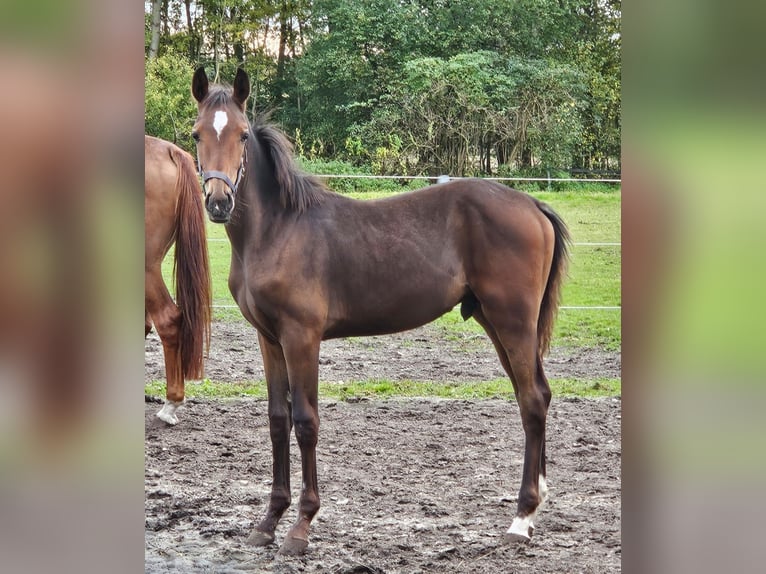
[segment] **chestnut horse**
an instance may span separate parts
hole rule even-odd
[[[172,426],[178,422],[176,410],[184,400],[184,379],[197,379],[203,376],[203,359],[205,347],[209,347],[211,311],[211,283],[208,258],[202,191],[197,177],[193,158],[175,145],[157,138],[145,136],[145,336],[155,326],[163,346],[167,384],[166,402],[156,416]],[[176,302],[174,302],[162,277],[161,266],[163,259],[175,242],[174,279],[176,290]]]
[[[476,179],[458,180],[375,201],[358,201],[330,192],[316,179],[297,171],[288,139],[274,127],[260,122],[249,124],[245,112],[250,79],[239,69],[232,87],[210,86],[204,68],[193,74],[192,93],[199,105],[194,131],[208,214],[213,221],[224,223],[232,246],[229,286],[242,314],[257,329],[267,382],[269,423],[273,452],[273,481],[269,506],[262,521],[256,525],[247,542],[260,546],[274,542],[277,523],[291,502],[289,471],[289,435],[294,426],[303,465],[298,517],[279,550],[283,554],[301,554],[307,547],[310,524],[319,507],[315,450],[318,440],[318,365],[320,342],[329,338],[386,334],[414,328],[436,319],[460,302],[463,318],[474,317],[487,332],[514,387],[525,435],[524,465],[517,512],[505,537],[510,540],[529,540],[535,514],[547,491],[545,480],[545,423],[551,395],[541,359],[548,348],[568,257],[568,232],[563,222],[548,205],[497,183]]]

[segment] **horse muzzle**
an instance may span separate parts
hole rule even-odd
[[[216,223],[225,223],[229,221],[234,205],[234,194],[236,189],[236,185],[227,176],[221,172],[210,171],[203,174],[205,190],[205,206],[210,220]]]
[[[217,193],[209,193],[205,199],[205,205],[210,221],[217,223],[226,223],[230,219],[234,204],[234,200],[232,195],[227,193],[215,194]]]

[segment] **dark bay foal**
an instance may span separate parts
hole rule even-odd
[[[293,426],[301,454],[303,480],[298,515],[279,551],[284,554],[300,554],[307,548],[310,523],[320,507],[315,452],[318,439],[318,365],[320,342],[329,338],[393,333],[423,325],[460,304],[463,318],[472,317],[485,328],[515,389],[525,434],[524,467],[516,514],[506,536],[511,540],[529,540],[536,510],[545,496],[545,423],[551,392],[543,371],[542,356],[548,349],[567,261],[568,232],[563,222],[546,204],[497,183],[475,179],[459,180],[376,201],[357,201],[330,192],[317,180],[297,170],[287,137],[271,125],[248,122],[245,112],[250,80],[240,69],[232,87],[210,86],[203,68],[194,74],[192,89],[199,111],[192,135],[197,143],[198,164],[205,184],[205,202],[210,220],[225,223],[232,248],[229,287],[244,317],[257,329],[268,387],[270,433],[273,447],[273,484],[269,508],[248,539],[254,546],[273,543],[277,523],[290,504],[289,443]]]

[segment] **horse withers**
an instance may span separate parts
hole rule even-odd
[[[184,379],[197,379],[203,376],[205,347],[209,346],[211,313],[211,282],[208,258],[202,191],[191,156],[170,142],[145,135],[145,337],[149,333],[153,324],[163,345],[167,385],[165,403],[156,416],[172,426],[179,422],[175,410],[184,402],[185,388]],[[163,259],[175,243],[174,278],[176,297],[175,303],[162,277],[161,267]]]
[[[267,382],[269,419],[273,456],[273,482],[268,510],[247,541],[255,546],[274,543],[276,526],[290,503],[289,436],[293,427],[301,453],[302,481],[298,517],[279,549],[282,554],[301,554],[307,547],[310,524],[320,506],[315,451],[318,440],[318,365],[320,342],[328,338],[384,334],[410,329],[432,321],[460,303],[463,318],[473,317],[486,330],[515,389],[525,435],[524,465],[516,515],[506,535],[509,540],[529,540],[535,514],[546,494],[545,425],[551,394],[541,359],[548,348],[568,257],[568,231],[553,209],[529,196],[494,182],[476,179],[456,180],[376,201],[357,201],[331,192],[316,179],[297,170],[289,142],[281,131],[263,122],[249,123],[245,113],[250,79],[239,69],[232,87],[211,86],[202,67],[193,75],[192,92],[199,106],[193,131],[209,217],[224,224],[232,247],[229,287],[243,315],[257,329]]]

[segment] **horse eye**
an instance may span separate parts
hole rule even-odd
[[[248,132],[244,132],[241,136],[241,140],[242,142],[246,142],[247,141],[249,137],[249,133]]]
[[[200,138],[199,133],[195,132],[193,132],[192,135],[192,137],[195,142],[199,142]]]

